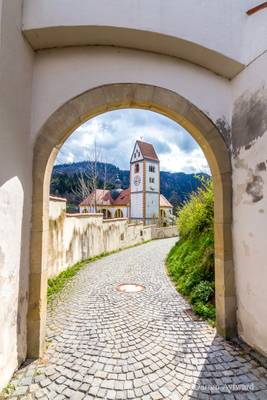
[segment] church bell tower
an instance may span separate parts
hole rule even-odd
[[[136,141],[130,162],[130,219],[133,221],[141,221],[147,224],[157,224],[159,219],[160,211],[160,165],[158,157],[152,144],[146,143],[140,140]]]

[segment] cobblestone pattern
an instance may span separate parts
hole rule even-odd
[[[214,329],[210,328],[206,322],[195,320],[187,313],[188,303],[178,294],[166,275],[164,269],[164,258],[176,239],[166,239],[152,242],[142,246],[126,250],[97,261],[84,268],[49,307],[47,336],[48,348],[44,359],[30,364],[19,370],[9,385],[11,399],[71,399],[75,400],[104,399],[138,399],[149,400],[168,399],[172,400],[187,399],[215,399],[240,400],[267,399],[267,387],[266,370],[253,360],[250,354],[216,336]],[[122,283],[136,283],[145,285],[145,292],[127,294],[116,291],[116,286]]]

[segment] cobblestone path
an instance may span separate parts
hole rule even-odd
[[[47,333],[48,349],[43,360],[35,362],[19,370],[12,380],[10,387],[14,389],[8,398],[19,399],[88,399],[168,399],[172,400],[187,399],[267,399],[267,389],[266,370],[251,358],[250,354],[216,336],[215,331],[204,322],[193,319],[187,311],[188,303],[178,294],[165,274],[164,267],[164,258],[174,243],[175,239],[166,239],[148,243],[142,246],[125,250],[92,263],[85,267],[64,290],[48,311],[48,326]],[[137,293],[121,293],[116,290],[117,285],[122,283],[136,283],[145,285],[145,291]]]

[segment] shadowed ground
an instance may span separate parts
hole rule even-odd
[[[11,383],[15,389],[9,398],[26,399],[149,399],[168,399],[172,400],[187,399],[267,399],[267,379],[266,370],[253,360],[249,353],[244,354],[241,350],[217,336],[214,329],[209,327],[206,322],[194,320],[187,311],[189,305],[176,291],[166,274],[164,268],[164,258],[177,239],[165,239],[151,242],[142,246],[125,250],[92,263],[81,270],[49,307],[48,311],[47,334],[48,349],[43,360],[35,362],[21,369],[14,377]],[[143,284],[146,290],[138,293],[120,293],[116,289],[120,283]]]

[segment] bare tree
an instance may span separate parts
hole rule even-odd
[[[77,179],[77,183],[75,188],[72,188],[72,191],[75,196],[81,201],[88,197],[91,193],[92,189],[92,187],[89,183],[88,176],[87,172],[85,172],[79,171]]]
[[[96,193],[98,181],[98,165],[101,161],[101,150],[97,146],[96,139],[94,142],[94,146],[92,150],[88,152],[88,156],[86,160],[87,164],[85,170],[78,171],[78,175],[76,187],[71,190],[79,199],[81,201],[88,197],[89,195],[94,194],[93,198],[92,196],[90,207],[94,206],[96,212]]]

